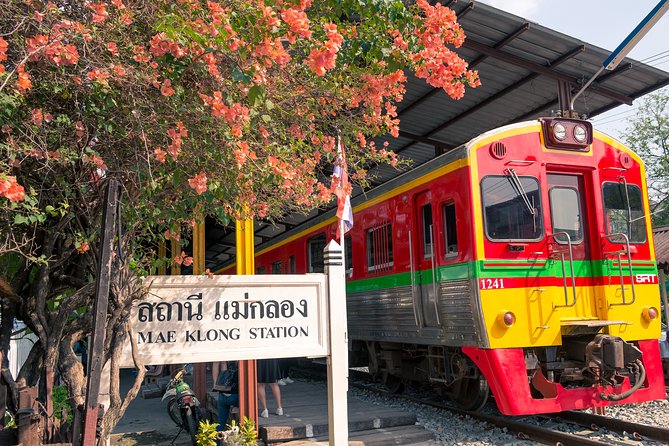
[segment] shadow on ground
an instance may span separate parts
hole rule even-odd
[[[175,446],[191,446],[191,442],[187,433],[183,432],[177,437],[175,443],[171,443],[175,435],[173,434],[168,435],[153,431],[145,432],[118,434],[113,434],[110,443],[111,446],[169,446],[173,444]]]

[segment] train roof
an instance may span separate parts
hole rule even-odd
[[[576,90],[595,73],[611,52],[480,2],[441,1],[455,11],[467,37],[463,46],[457,51],[481,77],[482,85],[475,89],[468,89],[464,97],[457,101],[410,74],[405,97],[398,109],[401,128],[399,138],[387,136],[376,139],[378,144],[388,141],[391,148],[403,158],[410,160],[415,169],[444,153],[449,152],[488,130],[550,114],[558,108],[557,81],[566,82]],[[600,76],[575,102],[575,111],[592,118],[621,104],[631,104],[633,100],[669,84],[669,73],[626,57],[616,69]],[[206,266],[214,271],[234,259],[235,247],[234,226],[224,228],[208,224],[206,230]],[[255,227],[256,245],[266,244],[291,228],[303,224],[314,224],[330,211],[320,209],[304,215],[292,213],[276,224],[257,223]],[[368,172],[376,187],[383,186],[403,173],[389,166],[376,166]],[[354,197],[364,197],[362,190],[355,188]]]

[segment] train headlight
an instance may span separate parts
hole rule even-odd
[[[588,152],[593,139],[593,131],[591,123],[580,119],[568,118],[540,118],[542,129],[543,141],[546,148],[556,150],[566,150],[582,152]]]
[[[650,306],[652,307],[645,307],[642,312],[643,317],[647,320],[651,321],[658,318],[659,313],[657,309],[657,308]]]
[[[586,140],[588,135],[586,130],[584,126],[580,125],[576,125],[573,130],[573,135],[575,140],[580,143],[584,143]]]
[[[498,314],[497,320],[499,324],[506,328],[508,328],[514,325],[516,321],[516,317],[514,313],[510,311],[505,310],[501,310]]]
[[[556,139],[560,141],[564,141],[566,137],[567,133],[566,128],[563,124],[559,123],[556,123],[553,127],[553,134],[555,138]]]

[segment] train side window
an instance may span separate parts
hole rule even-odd
[[[583,231],[580,204],[580,198],[577,190],[570,187],[552,187],[549,192],[552,224],[554,233],[565,232],[569,235],[571,242],[576,243],[580,243],[583,239]],[[555,235],[555,241],[562,244],[567,243],[567,238],[563,235]]]
[[[352,237],[348,235],[345,239],[345,259],[346,277],[352,277],[353,271],[353,266],[352,243]]]
[[[391,269],[393,265],[392,234],[392,227],[391,223],[385,223],[371,228],[367,230],[367,263],[369,272],[387,271]]]
[[[421,207],[422,240],[423,258],[428,259],[432,257],[433,253],[433,231],[432,224],[433,226],[432,217],[432,208],[430,204],[428,204]]]
[[[293,255],[292,254],[289,258],[289,272],[290,274],[294,274],[297,272],[296,269],[296,257]]]
[[[626,189],[624,183],[614,182],[605,182],[602,187],[604,205],[606,232],[608,234],[616,234],[621,233],[626,234],[630,242],[640,244],[646,242],[646,224],[644,216],[643,201],[641,190],[637,185],[627,184]],[[619,239],[612,240],[617,243],[623,243],[622,237]]]
[[[272,274],[281,274],[283,273],[282,268],[282,261],[277,261],[273,263],[272,264]]]
[[[324,251],[326,244],[325,234],[322,233],[311,238],[307,242],[308,268],[308,272],[313,273],[324,273]]]
[[[523,176],[491,176],[484,177],[481,183],[481,192],[486,234],[491,241],[540,241],[544,233],[539,183],[536,178]]]
[[[265,266],[258,266],[256,270],[256,274],[260,275],[265,274],[266,270]]]
[[[443,207],[443,220],[444,240],[445,244],[444,248],[445,257],[455,257],[458,253],[458,244],[456,224],[456,216],[455,203],[446,203]]]

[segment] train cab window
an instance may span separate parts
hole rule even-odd
[[[289,272],[290,274],[294,274],[297,272],[296,267],[296,257],[293,255],[292,254],[289,258]]]
[[[487,176],[481,182],[481,187],[486,235],[492,241],[537,241],[541,239],[543,234],[543,222],[539,184],[538,180],[533,177],[520,177],[516,175],[505,175],[503,176]]]
[[[283,273],[282,268],[282,261],[277,261],[273,263],[272,264],[272,274],[281,274]]]
[[[352,277],[353,269],[352,241],[352,237],[348,235],[345,239],[345,259],[346,277]]]
[[[265,274],[266,270],[265,266],[258,266],[256,270],[256,274],[260,275]]]
[[[393,265],[392,234],[392,224],[386,223],[374,227],[367,230],[367,234],[366,238],[367,244],[367,264],[369,272],[387,271],[391,269]]]
[[[580,206],[580,198],[577,190],[573,188],[560,186],[551,188],[549,192],[551,217],[554,233],[565,232],[569,235],[571,243],[580,243],[583,239],[583,233],[582,216]],[[563,235],[555,235],[555,241],[562,244],[567,242],[567,238]]]
[[[308,272],[313,273],[324,273],[324,251],[326,244],[325,234],[323,233],[309,239],[307,242],[308,268]]]
[[[432,208],[429,204],[421,207],[422,240],[422,250],[424,259],[428,259],[432,257],[433,253],[433,235]]]
[[[646,224],[644,216],[643,203],[641,190],[638,186],[623,183],[613,182],[605,182],[602,187],[604,205],[606,232],[608,234],[626,234],[629,239],[630,243],[646,243]],[[623,242],[622,236],[619,241],[614,238],[613,241],[619,243]]]
[[[445,257],[453,257],[457,256],[458,250],[458,245],[456,223],[456,218],[455,203],[448,203],[443,206],[443,224],[444,240],[445,244],[444,248]]]

